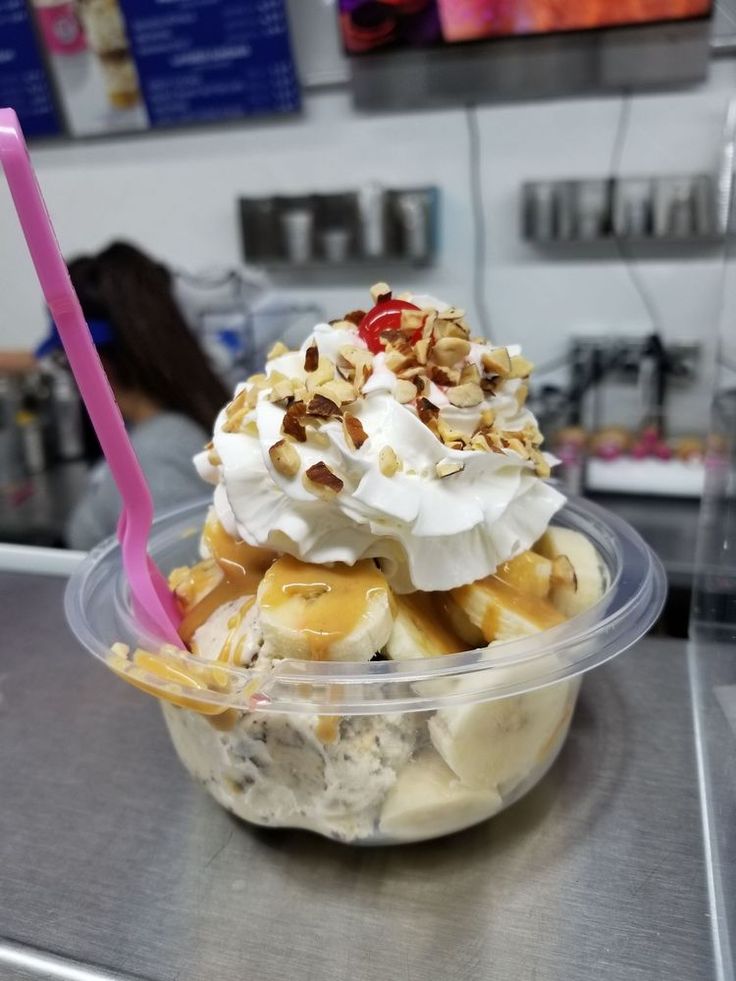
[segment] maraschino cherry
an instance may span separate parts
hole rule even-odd
[[[420,308],[408,301],[389,298],[384,300],[379,300],[371,310],[367,312],[359,324],[358,331],[372,353],[378,353],[385,347],[380,335],[385,331],[399,330],[401,326],[401,319],[402,311],[411,310],[416,311]],[[421,328],[408,340],[413,343],[421,337]]]

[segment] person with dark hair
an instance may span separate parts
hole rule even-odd
[[[95,256],[79,256],[68,263],[69,272],[104,367],[130,433],[132,443],[151,488],[155,508],[170,507],[202,495],[202,486],[192,464],[192,456],[201,450],[212,429],[216,416],[229,394],[208,363],[207,358],[187,324],[173,296],[170,271],[131,244],[116,241]],[[92,468],[88,490],[78,502],[68,522],[66,535],[69,546],[86,550],[115,531],[121,503],[107,463],[100,461]],[[61,347],[56,329],[36,354],[42,357]]]

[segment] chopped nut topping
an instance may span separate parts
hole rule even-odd
[[[464,464],[456,460],[444,459],[437,463],[435,469],[436,473],[439,478],[447,477],[456,473],[461,472],[464,468]]]
[[[480,384],[481,378],[477,365],[470,363],[464,365],[461,372],[460,383],[463,384],[471,382],[475,384]]]
[[[277,341],[271,348],[267,354],[266,359],[268,361],[281,356],[290,352],[288,347],[281,341]]]
[[[304,368],[305,372],[310,373],[316,371],[319,365],[319,350],[316,343],[312,343],[305,351],[304,364]]]
[[[355,383],[359,390],[372,372],[373,355],[365,349],[350,345],[345,345],[339,349],[337,360],[338,370],[343,377]]]
[[[279,381],[274,384],[268,397],[269,401],[276,404],[286,405],[294,399],[293,386],[291,381],[287,380]]]
[[[470,441],[471,449],[489,453],[493,449],[486,434],[478,432],[473,434]]]
[[[320,356],[317,367],[313,371],[308,374],[306,381],[306,387],[309,393],[313,392],[321,385],[333,379],[335,375],[334,363],[326,357]]]
[[[213,466],[219,466],[223,463],[219,455],[215,449],[208,450],[207,458],[208,462]]]
[[[312,489],[309,484],[315,485],[320,489],[328,491],[332,494],[339,493],[343,488],[344,484],[342,480],[330,470],[323,461],[319,462],[308,468],[305,474],[305,485],[308,489]]]
[[[435,340],[452,337],[468,340],[469,335],[469,330],[462,322],[444,319],[444,315],[440,314],[434,326],[433,333]]]
[[[524,439],[534,447],[540,447],[544,441],[544,438],[536,425],[529,424],[523,429]]]
[[[550,465],[540,451],[536,449],[533,449],[530,455],[535,465],[535,471],[538,476],[542,478],[548,478],[551,472]]]
[[[568,557],[564,555],[560,555],[553,560],[552,567],[551,580],[553,585],[563,585],[571,588],[575,591],[579,588],[576,574],[573,566]]]
[[[366,312],[362,310],[355,310],[345,314],[343,319],[354,326],[359,326],[366,314]]]
[[[395,350],[407,356],[413,356],[413,349],[409,340],[400,329],[386,328],[380,332],[380,337],[387,351]]]
[[[449,388],[459,385],[461,374],[458,369],[430,364],[427,369],[427,374],[430,379],[438,385]]]
[[[439,313],[439,317],[444,320],[453,321],[462,320],[465,315],[465,311],[459,308],[449,307],[449,308]]]
[[[292,445],[283,438],[269,448],[269,455],[275,469],[284,476],[289,477],[294,477],[300,468],[300,456]]]
[[[357,394],[353,385],[346,381],[338,378],[328,382],[322,385],[315,391],[315,395],[322,395],[339,405],[350,404],[356,400]]]
[[[396,384],[393,391],[394,398],[401,404],[406,404],[414,401],[417,397],[417,389],[412,381],[400,379]]]
[[[314,416],[320,418],[327,418],[341,415],[341,411],[339,407],[335,402],[323,395],[319,394],[315,394],[311,399],[307,405],[307,412],[310,416]]]
[[[238,411],[247,406],[247,398],[248,390],[244,387],[226,407],[225,411],[227,418],[231,418]]]
[[[430,381],[426,376],[418,375],[410,379],[413,385],[415,385],[418,395],[424,395],[430,391]]]
[[[400,323],[400,329],[401,333],[411,336],[418,331],[422,331],[427,315],[427,311],[419,310],[409,310],[401,310]]]
[[[349,321],[344,319],[338,320],[330,321],[330,324],[333,328],[341,330],[347,330],[352,329],[355,325]]]
[[[451,427],[443,418],[440,413],[437,423],[437,427],[438,433],[443,442],[447,445],[457,443],[461,444],[458,448],[463,448],[467,440],[466,435],[462,432]]]
[[[393,449],[389,446],[385,446],[380,450],[378,460],[379,464],[379,468],[382,474],[387,477],[391,477],[401,469],[401,462]]]
[[[529,376],[534,368],[533,363],[529,361],[521,355],[518,355],[511,358],[511,370],[508,378],[525,378]]]
[[[511,360],[507,348],[497,348],[488,352],[484,352],[481,356],[481,362],[484,370],[490,374],[504,377],[508,376],[511,371]]]
[[[531,454],[529,450],[518,436],[514,435],[506,434],[503,438],[507,449],[511,450],[519,455],[524,459],[529,459]]]
[[[371,287],[370,294],[374,304],[376,304],[391,299],[392,293],[390,286],[384,282],[378,282]]]
[[[351,449],[357,450],[365,443],[368,438],[360,420],[355,416],[347,412],[343,416],[343,424],[345,439]]]
[[[306,442],[306,431],[303,424],[303,420],[306,413],[306,404],[295,402],[288,406],[282,422],[282,432],[290,436],[299,442]]]
[[[434,328],[437,321],[437,311],[433,309],[429,308],[422,311],[425,315],[424,324],[422,328],[422,334],[423,338],[432,338],[433,336]]]
[[[483,400],[483,392],[480,386],[472,383],[468,383],[448,389],[446,394],[450,402],[457,407],[471,407],[480,404]]]
[[[427,337],[423,337],[415,343],[414,348],[415,355],[419,364],[426,365],[428,359],[429,349],[431,342],[431,338]]]
[[[404,354],[395,350],[391,350],[385,356],[384,364],[387,369],[395,373],[399,373],[402,370],[408,369],[413,367],[417,367],[417,363],[412,357],[408,357]]]
[[[236,433],[240,431],[240,427],[249,411],[249,407],[245,406],[224,421],[221,431],[229,433]]]
[[[417,413],[420,420],[426,425],[436,422],[439,416],[439,408],[425,397],[420,397],[417,402]]]
[[[457,337],[443,337],[435,345],[432,351],[431,358],[436,364],[448,367],[455,365],[466,358],[470,351],[470,345],[468,341]]]
[[[422,366],[415,365],[411,365],[404,368],[397,373],[397,378],[405,380],[409,380],[413,382],[423,374],[423,370]]]
[[[242,427],[241,431],[245,434],[251,436],[257,437],[259,433],[258,430],[257,424],[255,420],[251,420]]]
[[[453,307],[441,312],[430,307],[401,311],[400,327],[381,331],[384,365],[397,376],[392,395],[400,405],[415,405],[417,416],[445,447],[461,452],[511,453],[530,464],[541,478],[549,476],[550,468],[539,448],[543,440],[535,424],[529,423],[521,430],[500,431],[494,411],[485,401],[501,392],[506,379],[516,379],[514,397],[520,411],[528,398],[527,379],[533,365],[519,354],[511,357],[506,347],[489,349],[484,338],[472,338],[480,347],[480,358],[471,358],[471,332],[462,310]],[[250,386],[239,391],[228,407],[223,430],[258,434],[252,411],[261,396],[285,408],[282,431],[286,437],[317,446],[330,445],[328,428],[320,433],[323,422],[341,417],[346,445],[357,450],[369,439],[358,416],[346,409],[360,398],[364,385],[373,372],[374,354],[358,344],[344,344],[334,360],[321,356],[315,341],[304,351],[304,378],[287,378],[281,371],[252,377]],[[472,433],[452,426],[428,397],[436,384],[443,389],[452,407],[477,408],[478,420]],[[303,478],[312,493],[328,497],[343,488],[343,481],[325,465]],[[392,475],[403,467],[392,447],[384,447],[379,455],[380,472]],[[271,449],[281,464],[284,451],[293,467],[300,454],[284,439]],[[437,475],[443,477],[459,472],[464,466],[449,457],[438,464]],[[356,309],[332,326],[352,330],[366,314]],[[391,298],[390,286],[377,282],[370,293],[375,304]],[[278,344],[271,353],[274,357],[288,350]]]

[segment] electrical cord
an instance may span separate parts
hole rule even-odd
[[[481,330],[485,337],[491,337],[490,320],[486,300],[486,240],[485,211],[482,182],[482,156],[479,126],[476,106],[470,103],[466,108],[466,119],[468,135],[468,145],[469,183],[473,216],[474,247],[473,262],[473,291],[476,310],[479,318]]]
[[[644,283],[637,265],[630,252],[627,244],[617,231],[615,222],[612,217],[611,226],[613,240],[628,276],[641,302],[651,326],[653,333],[662,333],[662,323],[657,308]],[[613,213],[613,190],[616,182],[620,177],[621,168],[629,131],[632,106],[631,92],[627,89],[623,95],[610,158],[609,169],[611,184],[611,209]]]

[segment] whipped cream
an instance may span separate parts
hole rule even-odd
[[[368,438],[357,450],[348,442],[339,416],[320,422],[318,439],[309,428],[306,442],[293,444],[300,457],[300,474],[287,477],[275,467],[268,450],[281,439],[286,406],[269,401],[271,386],[263,387],[236,431],[227,431],[228,410],[220,412],[213,435],[214,455],[204,452],[194,460],[201,477],[215,485],[214,506],[224,529],[253,545],[270,547],[313,563],[353,563],[368,557],[378,560],[396,592],[447,590],[487,576],[509,558],[529,548],[540,537],[565,498],[537,475],[534,462],[515,451],[481,452],[447,446],[418,416],[415,403],[401,404],[393,395],[398,379],[386,364],[387,356],[381,352],[373,358],[373,371],[357,400],[344,408],[359,419]],[[480,404],[466,408],[451,404],[446,387],[430,382],[424,393],[449,427],[469,435],[475,431],[484,410],[493,410],[495,428],[508,434],[536,428],[535,416],[516,398],[522,379],[510,378],[497,383]],[[343,347],[367,348],[356,328],[318,324],[299,352],[289,352],[266,363],[266,375],[306,381],[305,351],[316,343],[320,356],[335,364]],[[302,478],[304,471],[321,462],[344,483],[339,493],[317,497]],[[391,476],[384,475],[378,458],[385,446],[395,451],[402,468]],[[473,342],[465,363],[479,365],[490,344]],[[415,304],[443,311],[447,306],[429,297],[413,297]],[[447,477],[438,477],[438,464],[463,467]],[[254,381],[239,385],[236,394],[252,389]],[[508,348],[513,357],[520,349]]]

